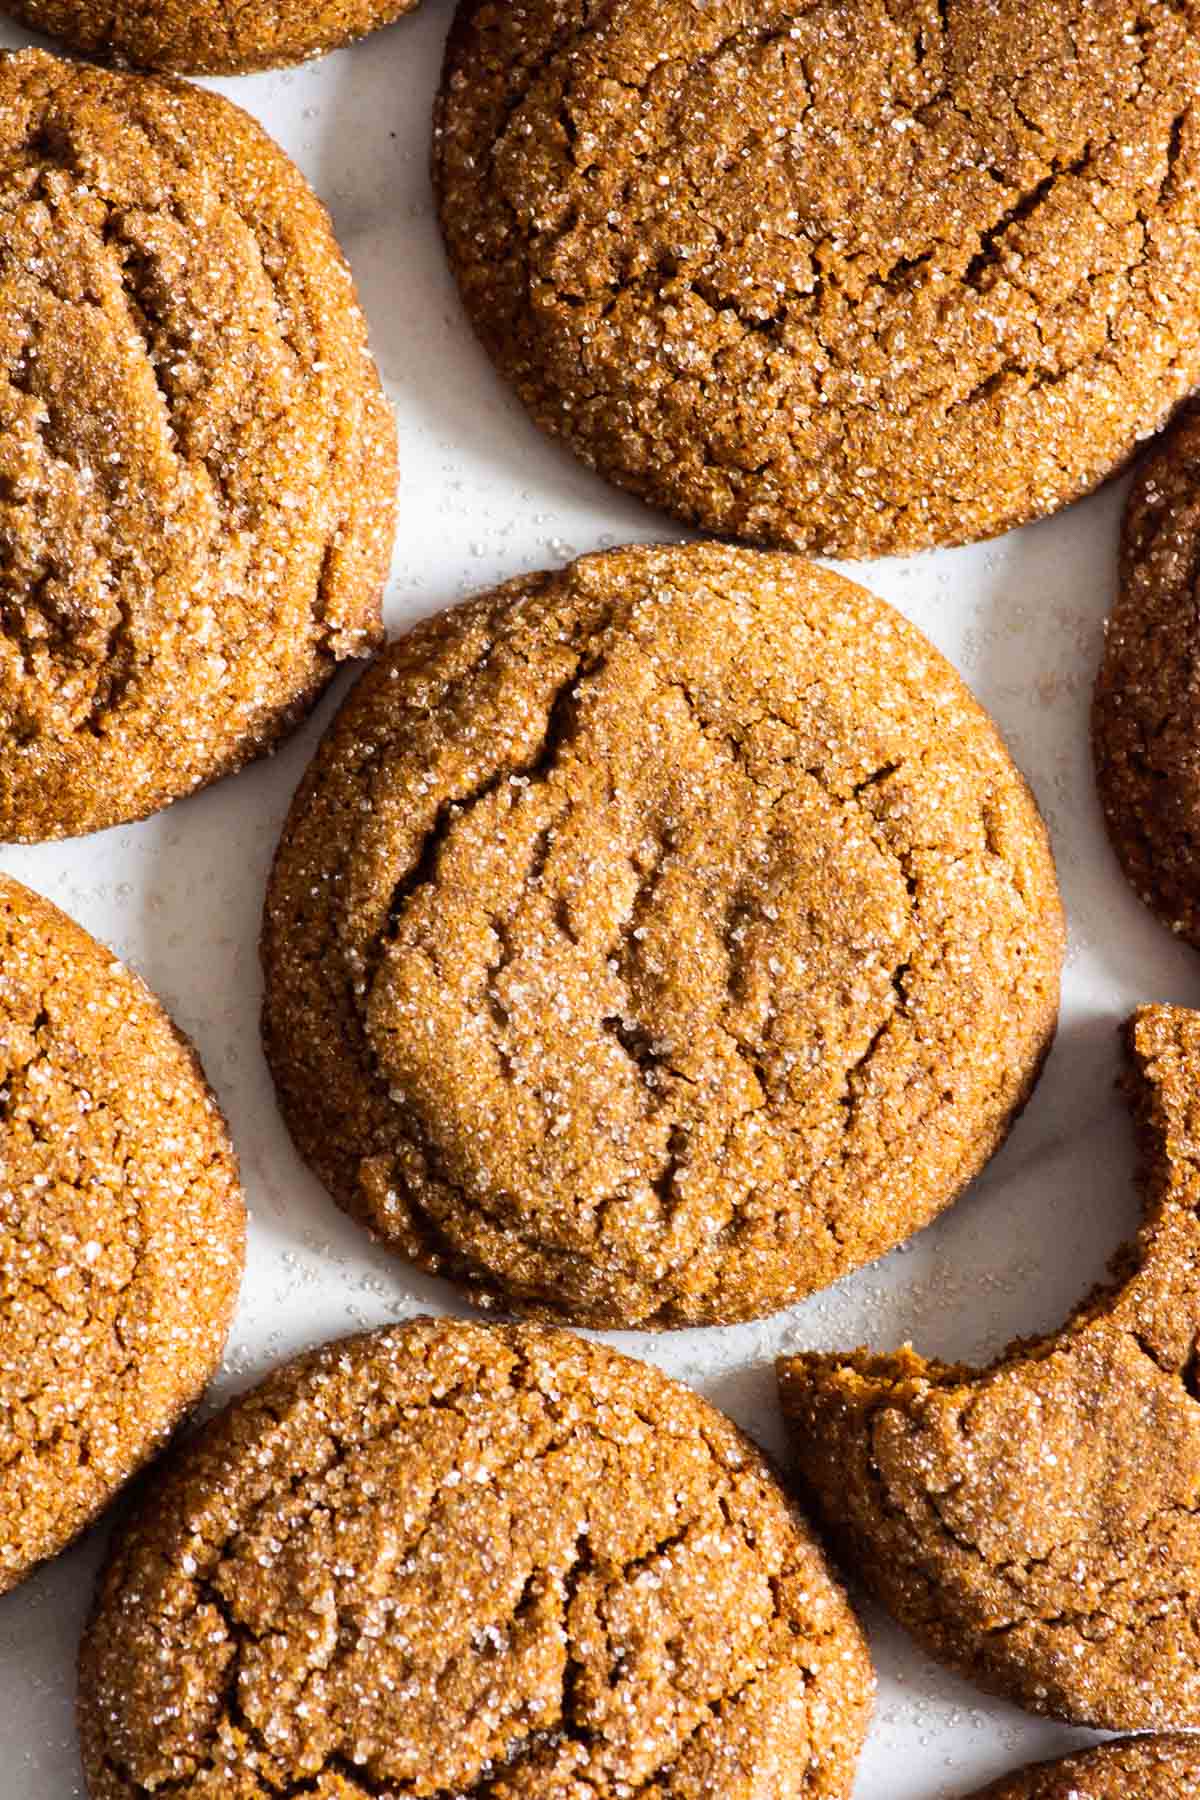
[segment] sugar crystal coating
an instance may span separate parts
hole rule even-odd
[[[117,1538],[83,1648],[80,1712],[85,1768],[92,1799],[261,1800],[305,1794],[335,1800],[385,1796],[454,1800],[845,1800],[867,1722],[873,1682],[862,1636],[812,1537],[753,1446],[707,1403],[657,1370],[556,1330],[425,1320],[327,1345],[279,1370],[178,1452]]]

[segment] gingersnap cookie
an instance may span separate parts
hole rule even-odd
[[[613,550],[517,580],[424,624],[385,651],[342,707],[293,803],[269,886],[264,927],[265,1046],[295,1143],[341,1205],[421,1268],[448,1276],[477,1301],[593,1325],[677,1325],[737,1321],[777,1309],[891,1248],[948,1204],[995,1150],[1030,1092],[1055,1028],[1064,925],[1041,817],[991,722],[933,646],[891,609],[845,579],[793,557],[711,546]]]
[[[1053,511],[1102,483],[1200,378],[1200,38],[1192,9],[1151,0],[827,0],[694,4],[694,0],[531,0],[523,6],[461,0],[448,51],[437,122],[436,173],[444,235],[468,313],[487,350],[536,420],[612,480],[683,519],[738,538],[846,556],[902,552],[985,537]]]
[[[0,1412],[0,1593],[12,1588],[38,1563],[65,1548],[163,1441],[215,1371],[235,1305],[243,1261],[244,1214],[235,1159],[222,1116],[191,1048],[141,981],[54,906],[14,881],[0,876]]]
[[[365,654],[380,638],[380,593],[390,554],[394,503],[394,438],[352,284],[324,211],[294,166],[247,116],[220,97],[182,84],[123,76],[29,52],[0,58],[0,783],[0,839],[29,841],[92,831],[146,815],[269,749],[313,704],[341,658]]]
[[[795,1460],[816,1508],[877,1595],[930,1652],[981,1685],[1035,1711],[1112,1730],[1200,1725],[1200,1406],[1196,1357],[1200,1320],[1200,1183],[1194,1147],[1200,1136],[1200,1015],[1174,1006],[1146,1006],[1127,1025],[1130,1093],[1142,1139],[1145,1219],[1138,1237],[1114,1258],[1114,1283],[1091,1293],[1057,1334],[1016,1342],[987,1370],[924,1360],[908,1347],[891,1356],[809,1354],[780,1360],[782,1405],[796,1431]]]
[[[117,1539],[82,1648],[79,1714],[85,1771],[92,1800],[128,1800],[152,1792],[200,1796],[486,1795],[489,1800],[660,1795],[676,1800],[734,1800],[769,1791],[774,1800],[839,1800],[849,1792],[874,1689],[866,1647],[846,1601],[809,1532],[753,1446],[718,1411],[660,1371],[560,1331],[426,1319],[330,1344],[285,1366],[226,1410],[164,1468]]]
[[[1109,836],[1126,875],[1140,897],[1174,931],[1200,948],[1200,681],[1196,673],[1200,644],[1195,592],[1200,566],[1200,411],[1193,407],[1183,413],[1140,468],[1126,507],[1122,533],[1119,598],[1108,626],[1093,702],[1092,733],[1096,775]]]
[[[275,0],[268,6],[237,0],[3,0],[2,11],[86,54],[150,69],[212,74],[250,72],[320,56],[393,21],[414,8],[418,0]]]
[[[1107,1743],[1089,1751],[1033,1766],[987,1786],[974,1800],[1193,1800],[1200,1791],[1200,1739],[1183,1734],[1128,1739]]]

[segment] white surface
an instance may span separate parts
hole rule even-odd
[[[1107,848],[1092,787],[1087,739],[1087,704],[1113,584],[1114,548],[1123,486],[989,546],[849,569],[923,627],[995,715],[1036,791],[1052,830],[1071,931],[1059,1041],[1034,1100],[1003,1151],[952,1213],[886,1260],[772,1321],[730,1330],[612,1338],[700,1388],[771,1448],[782,1449],[773,1396],[772,1356],[793,1345],[890,1347],[910,1337],[924,1352],[985,1358],[1017,1332],[1052,1326],[1095,1278],[1135,1218],[1130,1131],[1112,1084],[1118,1068],[1117,1023],[1139,1000],[1200,1003],[1200,962],[1134,902]],[[299,70],[214,84],[252,110],[297,159],[329,207],[357,276],[377,356],[398,416],[403,477],[399,538],[386,612],[391,631],[496,579],[611,543],[676,535],[665,520],[619,495],[538,434],[493,376],[461,316],[438,240],[427,176],[429,120],[450,0],[427,0],[420,13],[355,48]],[[292,790],[349,677],[343,676],[314,719],[275,758],[143,824],[67,845],[0,851],[0,865],[53,899],[140,969],[196,1043],[231,1120],[252,1211],[248,1273],[218,1398],[245,1386],[273,1361],[316,1340],[424,1310],[458,1310],[449,1288],[414,1276],[346,1221],[299,1162],[278,1120],[258,1043],[257,923],[267,864]],[[872,1608],[866,1609],[881,1693],[854,1800],[942,1800],[1027,1759],[1077,1747],[1088,1735],[1030,1719],[937,1670]],[[74,1651],[104,1533],[104,1528],[0,1602],[0,1793],[15,1800],[63,1800],[82,1793],[73,1733]],[[0,25],[0,45],[27,42],[27,33]]]

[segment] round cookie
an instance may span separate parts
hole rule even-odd
[[[0,876],[0,1483],[0,1593],[9,1590],[40,1562],[66,1547],[164,1440],[215,1372],[235,1305],[243,1261],[244,1213],[234,1156],[223,1120],[194,1053],[143,984],[65,915],[15,881]]]
[[[218,96],[183,84],[119,75],[30,52],[0,58],[0,537],[5,567],[0,612],[0,839],[28,841],[82,833],[144,816],[264,752],[313,705],[341,658],[364,654],[381,638],[380,599],[394,529],[394,428],[372,363],[354,288],[323,209],[292,164],[249,117]]]
[[[1200,571],[1200,409],[1185,410],[1140,467],[1124,513],[1120,564],[1120,595],[1108,627],[1094,696],[1092,730],[1096,775],[1108,833],[1127,876],[1140,897],[1175,932],[1200,948],[1200,634],[1195,589]]]
[[[147,69],[213,74],[250,72],[322,55],[393,21],[414,8],[419,0],[273,0],[269,6],[243,0],[3,0],[2,11],[84,53]]]
[[[1055,510],[1103,482],[1200,378],[1200,41],[1192,8],[1147,0],[793,0],[617,0],[598,8],[583,0],[461,0],[448,51],[437,122],[436,173],[444,235],[467,310],[486,348],[536,420],[614,481],[683,519],[746,540],[846,556],[902,552],[985,537]]]
[[[974,1800],[1192,1800],[1200,1790],[1200,1739],[1182,1734],[1114,1741],[1083,1753],[1032,1766],[987,1786]]]
[[[1131,1066],[1128,1084],[1142,1137],[1145,1219],[1138,1237],[1114,1258],[1114,1283],[1089,1295],[1057,1334],[1015,1342],[984,1371],[925,1360],[907,1347],[891,1356],[809,1354],[779,1362],[781,1393],[805,1490],[859,1574],[927,1650],[974,1681],[1036,1712],[1116,1731],[1200,1726],[1200,1410],[1197,1351],[1200,1308],[1200,1013],[1148,1005],[1126,1027]]]
[[[125,1800],[166,1789],[183,1800],[253,1800],[302,1792],[330,1800],[397,1794],[507,1800],[660,1796],[665,1800],[838,1800],[849,1794],[874,1688],[864,1640],[814,1540],[752,1445],[705,1401],[653,1368],[555,1330],[424,1320],[330,1344],[285,1366],[213,1422],[165,1468],[117,1539],[82,1650],[79,1717],[91,1800]]]
[[[894,611],[845,579],[794,557],[711,546],[613,550],[513,582],[426,623],[385,651],[342,707],[292,805],[268,891],[264,930],[265,1046],[294,1141],[340,1204],[422,1268],[448,1276],[477,1301],[593,1325],[684,1325],[745,1319],[779,1308],[892,1247],[945,1207],[995,1150],[1030,1091],[1054,1031],[1064,930],[1052,862],[1038,810],[991,723],[940,654]]]

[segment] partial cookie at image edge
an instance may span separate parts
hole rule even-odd
[[[82,834],[143,818],[265,753],[309,711],[343,659],[366,655],[382,638],[381,605],[395,522],[396,440],[349,269],[334,239],[328,214],[294,165],[249,115],[216,94],[172,79],[123,75],[29,51],[0,56],[0,134],[7,144],[0,235],[0,531],[6,544],[6,597],[0,635],[0,841],[27,842]]]
[[[695,7],[690,0],[630,0],[596,9],[579,0],[536,0],[519,8],[460,0],[448,43],[435,132],[435,174],[443,235],[467,314],[492,361],[536,422],[610,480],[689,524],[747,541],[843,558],[895,554],[987,538],[1060,509],[1114,475],[1200,379],[1200,112],[1200,39],[1189,11],[1150,0],[930,0],[898,9],[881,0]]]
[[[0,1390],[0,1593],[73,1541],[167,1438],[216,1372],[235,1307],[244,1259],[245,1210],[227,1127],[192,1047],[142,982],[55,906],[8,877],[0,877],[0,1163],[0,1323],[4,1346]]]
[[[253,4],[234,7],[229,0],[4,0],[1,10],[83,54],[122,66],[187,75],[243,74],[301,63],[342,48],[414,10],[420,0],[279,0],[268,9]]]
[[[1119,568],[1120,592],[1107,629],[1093,697],[1092,743],[1096,780],[1110,842],[1134,891],[1170,930],[1200,948],[1200,747],[1200,628],[1197,624],[1195,589],[1200,566],[1200,410],[1193,404],[1180,414],[1166,434],[1152,446],[1136,472],[1123,517]]]
[[[970,1800],[1192,1800],[1200,1790],[1200,1737],[1181,1734],[1132,1738],[1111,1742],[1081,1753],[1037,1764],[998,1780],[976,1793]]]
[[[778,1359],[782,1411],[795,1433],[793,1456],[799,1488],[849,1565],[928,1652],[988,1692],[1002,1694],[1033,1712],[1100,1729],[1160,1731],[1200,1725],[1197,1572],[1200,1568],[1200,1409],[1196,1354],[1200,1294],[1200,1013],[1155,1004],[1138,1009],[1126,1026],[1127,1090],[1141,1144],[1142,1230],[1112,1260],[1112,1281],[1088,1294],[1058,1332],[1015,1341],[986,1369],[926,1359],[907,1346],[892,1354],[810,1352]]]
[[[324,1345],[286,1364],[229,1406],[158,1470],[113,1543],[81,1650],[79,1722],[91,1800],[129,1800],[184,1779],[197,1795],[308,1790],[332,1797],[395,1789],[548,1800],[579,1785],[603,1800],[646,1789],[690,1800],[770,1781],[773,1795],[847,1800],[873,1697],[873,1674],[860,1629],[816,1542],[753,1445],[713,1407],[657,1369],[556,1329],[424,1319]]]

